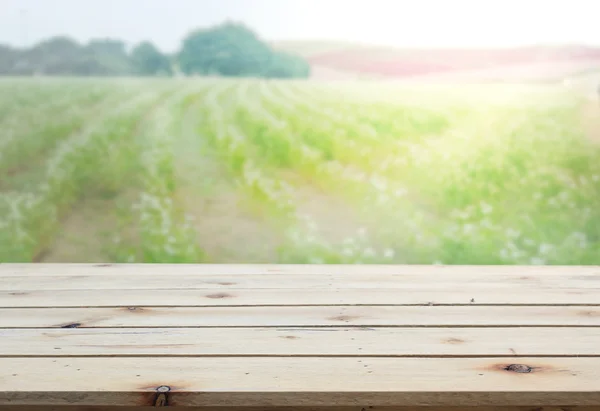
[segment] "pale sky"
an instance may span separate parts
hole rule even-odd
[[[597,11],[600,7],[598,0],[146,0],[0,0],[0,42],[16,46],[29,45],[43,38],[56,35],[68,35],[83,42],[95,37],[117,37],[131,44],[149,38],[165,51],[175,51],[186,33],[195,28],[208,26],[230,19],[244,22],[256,31],[266,40],[339,40],[405,47],[497,47],[546,43],[577,43],[600,46],[600,16]]]

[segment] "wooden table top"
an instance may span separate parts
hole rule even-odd
[[[254,407],[351,407],[355,409],[398,406],[503,406],[600,405],[600,267],[430,266],[156,265],[0,264],[0,406],[24,405]]]

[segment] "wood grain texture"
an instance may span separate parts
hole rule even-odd
[[[360,358],[188,358],[184,360],[169,358],[17,358],[2,358],[0,362],[0,405],[28,405],[43,404],[64,405],[151,405],[158,386],[170,386],[169,405],[180,406],[350,406],[360,403],[376,406],[513,405],[600,405],[600,358],[521,358],[518,362],[532,368],[530,373],[509,372],[510,361],[496,359]]]
[[[365,291],[360,289],[238,289],[229,287],[224,290],[207,289],[143,290],[63,290],[26,290],[0,291],[0,308],[13,307],[79,307],[152,306],[248,306],[332,305],[495,305],[600,305],[600,291],[596,289],[582,288],[563,289],[559,288],[541,288],[534,290],[530,288],[515,286],[512,290],[499,289],[487,286],[474,286],[466,287],[449,285],[446,289],[432,289],[426,284],[419,288],[415,287],[408,292],[402,290],[381,288]]]
[[[378,407],[367,405],[355,405],[344,407],[180,407],[177,409],[188,411],[600,411],[600,407],[590,406],[549,406],[545,407],[535,406],[471,406],[455,407],[451,406],[439,407],[401,407]],[[0,406],[0,411],[145,411],[156,410],[156,407],[144,406],[103,407],[101,406],[28,406]]]
[[[490,287],[507,293],[516,288],[534,292],[540,289],[558,289],[565,290],[594,289],[600,291],[600,274],[582,274],[566,273],[544,276],[519,276],[500,274],[478,274],[447,276],[399,274],[395,275],[390,274],[340,275],[274,275],[270,274],[248,275],[203,275],[181,274],[176,271],[171,273],[161,275],[131,274],[108,274],[104,275],[84,274],[78,276],[72,275],[30,275],[1,277],[0,282],[0,290],[9,291],[48,290],[88,290],[205,289],[225,290],[234,288],[243,289],[382,289],[396,289],[408,292],[414,289],[424,289],[448,292],[449,289],[465,289]]]
[[[226,264],[41,264],[0,264],[0,277],[15,276],[37,276],[124,275],[169,275],[176,272],[181,275],[247,275],[251,276],[267,274],[280,275],[379,275],[383,274],[387,275],[436,276],[491,275],[505,275],[514,277],[527,276],[576,275],[600,275],[600,266],[461,266],[427,265],[319,265]]]
[[[454,327],[543,326],[571,327],[576,326],[600,326],[600,307],[570,307],[536,306],[532,307],[460,306],[349,306],[340,307],[318,306],[314,307],[154,307],[82,308],[30,308],[0,309],[0,328],[59,328],[74,324],[79,327],[240,327],[347,326],[373,327],[377,326]]]
[[[600,267],[431,266],[173,265],[0,264],[0,410],[17,407],[52,406],[54,411],[82,409],[102,411],[99,407],[147,407],[158,402],[171,406],[248,411],[284,409],[291,411],[368,411],[374,408],[389,411],[414,411],[434,406],[430,411],[484,410],[491,411],[571,411],[571,407],[600,406]],[[169,392],[157,398],[159,386],[169,386]]]
[[[422,357],[437,356],[491,357],[510,356],[600,356],[600,328],[466,328],[340,328],[320,329],[304,328],[277,328],[141,329],[8,329],[0,330],[0,357],[13,356],[252,356],[410,356]]]

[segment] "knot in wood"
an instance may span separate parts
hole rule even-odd
[[[83,324],[79,323],[71,323],[63,325],[60,327],[64,329],[77,328],[79,327]]]
[[[505,369],[508,371],[519,373],[530,373],[532,370],[532,368],[526,365],[522,364],[510,364],[512,365],[508,365]]]

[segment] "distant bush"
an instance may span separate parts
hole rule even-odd
[[[127,75],[134,73],[134,67],[126,48],[125,43],[119,40],[105,39],[98,39],[90,41],[87,45],[82,45],[68,37],[59,36],[45,40],[27,49],[14,49],[4,46],[0,46],[0,74],[7,75],[61,75],[84,76],[104,76]]]
[[[207,29],[199,29],[192,32],[183,40],[180,52],[173,56],[169,56],[163,53],[153,44],[147,41],[142,42],[128,52],[123,41],[112,39],[95,39],[84,45],[68,37],[62,36],[53,37],[26,49],[19,49],[0,44],[0,75],[30,76],[35,75],[90,76],[172,76],[176,67],[187,75],[212,75],[242,77],[283,78],[307,78],[310,74],[310,65],[301,57],[273,50],[265,42],[261,41],[253,31],[241,24],[227,22]]]
[[[241,24],[228,22],[209,29],[201,29],[191,32],[184,40],[178,57],[180,69],[187,75],[204,74],[240,77],[293,78],[309,77],[310,72],[310,65],[300,57],[275,51],[257,37],[255,33]]]

